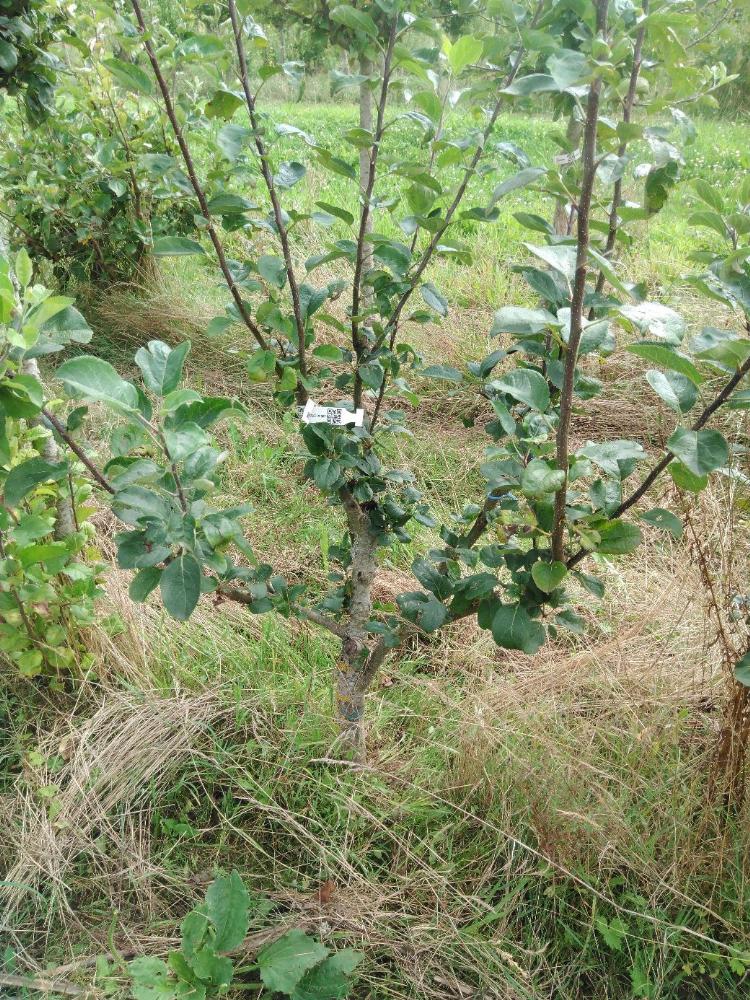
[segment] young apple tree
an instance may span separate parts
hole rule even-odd
[[[579,567],[589,554],[627,554],[640,543],[638,519],[679,534],[681,523],[668,509],[642,509],[651,488],[667,470],[678,486],[696,490],[731,460],[728,443],[708,422],[741,385],[750,365],[740,346],[717,391],[691,357],[683,318],[622,279],[612,251],[627,238],[622,226],[659,210],[680,166],[671,126],[641,122],[638,100],[644,72],[655,82],[670,76],[641,58],[649,29],[670,62],[693,27],[692,4],[606,2],[575,6],[550,0],[471,22],[465,32],[449,41],[428,1],[410,9],[402,0],[333,5],[328,13],[370,57],[375,84],[372,125],[344,131],[349,158],[262,111],[263,82],[280,71],[246,0],[231,0],[220,36],[197,34],[192,49],[207,52],[202,68],[215,89],[206,103],[174,99],[171,83],[180,69],[137,0],[131,0],[134,21],[116,39],[134,65],[142,45],[192,193],[197,239],[166,237],[159,252],[204,253],[209,246],[232,299],[216,326],[240,321],[248,331],[248,379],[272,383],[277,404],[298,418],[306,476],[341,513],[342,536],[328,553],[337,563],[324,596],[315,601],[303,585],[290,586],[242,537],[247,504],[224,510],[213,500],[223,455],[211,438],[211,426],[240,407],[231,400],[204,396],[180,382],[188,343],[172,349],[155,340],[137,352],[143,387],[125,380],[105,361],[84,355],[65,362],[56,372],[70,398],[101,401],[122,420],[110,443],[113,455],[98,480],[126,529],[118,537],[118,564],[134,571],[130,596],[139,601],[159,587],[167,612],[184,621],[205,593],[244,604],[253,613],[275,612],[312,622],[336,636],[341,648],[335,671],[337,721],[345,748],[363,752],[365,696],[385,656],[416,631],[428,634],[471,615],[504,647],[533,653],[560,628],[580,629],[566,584],[575,581],[600,596],[603,584]],[[492,225],[501,199],[531,185],[567,202],[575,221],[568,236],[529,212],[516,217],[535,234],[518,261],[538,303],[534,307],[506,306],[496,314],[491,336],[503,336],[503,346],[464,371],[425,363],[407,338],[413,325],[438,322],[448,314],[448,298],[430,279],[430,265],[440,257],[470,266],[472,256],[457,234],[461,221]],[[388,467],[387,438],[406,429],[401,399],[414,403],[425,378],[472,395],[489,413],[484,493],[441,527],[407,471]],[[620,348],[649,362],[648,382],[675,414],[677,425],[664,454],[652,460],[638,441],[598,440],[574,446],[571,419],[601,388],[587,361]],[[539,93],[574,105],[583,125],[582,150],[550,169],[534,166],[497,128],[502,109]],[[434,544],[414,561],[415,589],[400,595],[392,613],[373,613],[372,592],[383,550],[409,542],[412,520],[432,529]],[[307,166],[288,151],[297,143],[316,167],[341,179],[347,193],[306,211],[298,194]],[[623,179],[634,164],[627,144],[645,138],[654,159],[636,172],[643,206],[623,202]],[[278,249],[233,260],[223,242],[227,226]],[[714,89],[723,74],[684,68],[680,102]],[[310,227],[326,234],[324,252],[299,262],[300,234]],[[405,129],[414,139],[409,159],[395,154],[390,139]],[[221,156],[204,152],[214,117],[226,120],[215,138]],[[464,113],[457,123],[444,118],[446,94]],[[70,427],[59,424],[60,440],[82,453]],[[333,264],[339,277],[318,284],[316,269]],[[510,159],[519,169],[495,183],[493,177]],[[265,193],[259,206],[244,196],[248,184]],[[689,120],[676,104],[676,123],[689,132]],[[365,185],[355,162],[361,152],[366,160]],[[637,469],[652,466],[631,486]],[[744,346],[745,332],[728,338]],[[191,148],[201,135],[201,157]]]

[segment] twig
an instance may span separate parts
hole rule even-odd
[[[578,209],[576,269],[571,301],[570,331],[565,356],[563,383],[560,396],[556,449],[556,465],[564,474],[563,484],[555,495],[553,523],[551,544],[553,559],[562,561],[564,554],[565,509],[567,493],[569,454],[569,434],[572,415],[572,402],[578,350],[583,330],[583,313],[588,267],[588,255],[590,239],[590,215],[594,184],[597,168],[596,145],[600,98],[602,83],[601,77],[597,75],[591,83],[588,96],[582,155],[583,169]],[[606,0],[597,0],[597,33],[606,34],[608,4]]]
[[[94,465],[81,448],[75,441],[60,421],[48,409],[44,408],[40,411],[44,418],[54,429],[60,438],[84,465],[96,482],[110,495],[114,495],[116,491],[100,471]]]
[[[0,973],[0,985],[17,987],[34,990],[45,993],[56,993],[71,996],[82,996],[93,992],[92,990],[79,987],[73,984],[55,980],[47,980],[43,978],[34,978],[4,973]]]

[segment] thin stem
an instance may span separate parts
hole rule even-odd
[[[488,141],[504,104],[505,95],[501,93],[495,104],[476,150],[464,171],[462,179],[446,212],[443,222],[433,235],[417,267],[411,276],[409,286],[399,299],[378,342],[378,346],[389,337],[389,348],[393,349],[398,331],[400,316],[415,290],[435,251],[450,224],[483,155]],[[510,86],[518,73],[526,51],[524,47],[520,46],[510,70],[503,83],[503,90]],[[385,394],[386,383],[385,378],[382,383],[370,423],[370,433],[372,433],[377,422]],[[535,27],[543,8],[544,0],[540,0],[529,28]]]
[[[346,636],[345,628],[334,620],[312,608],[298,608],[294,609],[297,617],[307,620],[323,628],[343,641]],[[236,587],[219,587],[218,595],[243,605],[251,605],[255,599],[250,592]]]
[[[131,6],[134,11],[147,55],[151,64],[164,104],[168,119],[182,155],[190,181],[199,204],[201,212],[207,223],[206,230],[212,242],[220,268],[241,318],[261,349],[268,350],[268,343],[260,329],[253,320],[236,284],[229,267],[223,245],[215,229],[204,190],[197,176],[195,165],[178,120],[168,85],[164,77],[154,49],[147,35],[147,28],[139,0],[131,0]],[[277,374],[281,374],[281,367],[277,364]]]
[[[72,437],[61,422],[48,409],[44,408],[40,412],[46,421],[50,424],[61,439],[82,463],[99,486],[111,495],[114,495],[116,491],[99,470],[94,465],[85,453]]]
[[[305,324],[302,314],[299,290],[289,245],[288,234],[270,166],[257,115],[255,98],[250,89],[249,76],[245,49],[235,0],[229,0],[229,9],[238,61],[240,78],[253,131],[255,146],[259,156],[261,173],[267,188],[273,211],[289,285],[298,340],[299,371],[304,378],[307,374],[307,366],[305,336]],[[298,402],[303,405],[307,400],[307,392],[301,383],[298,387]]]
[[[583,167],[578,209],[576,268],[571,300],[570,332],[565,354],[563,383],[560,396],[559,419],[556,441],[556,465],[564,473],[564,481],[555,496],[552,536],[553,559],[562,561],[564,553],[565,511],[568,477],[570,424],[572,417],[572,402],[579,345],[582,336],[590,238],[590,217],[594,183],[597,169],[596,138],[602,81],[598,74],[590,85],[587,105],[582,155]],[[597,0],[597,33],[606,34],[608,0]]]
[[[647,24],[643,23],[637,32],[633,54],[633,60],[627,93],[623,102],[622,122],[627,125],[631,123],[643,58],[643,47],[647,29]],[[614,249],[619,229],[619,211],[623,198],[623,181],[620,177],[615,183],[609,217],[609,224],[607,238],[604,250],[604,256],[609,258]],[[598,294],[602,292],[606,279],[604,272],[600,270],[595,287]],[[623,157],[627,151],[628,139],[623,139],[618,148],[617,157]],[[643,17],[645,22],[649,9],[649,0],[643,0]]]
[[[353,398],[355,408],[360,407],[362,402],[363,385],[358,369],[361,358],[367,346],[359,331],[359,315],[362,299],[362,279],[365,262],[368,256],[366,252],[366,237],[368,233],[371,210],[371,200],[375,182],[377,161],[384,130],[384,123],[391,72],[391,65],[396,37],[396,23],[395,18],[391,25],[383,66],[383,77],[377,111],[376,124],[366,172],[366,181],[362,195],[362,205],[358,235],[352,294],[352,343],[357,361],[357,368],[355,375]]]

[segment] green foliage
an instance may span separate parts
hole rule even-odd
[[[208,889],[205,902],[191,911],[182,922],[182,940],[180,950],[171,952],[166,962],[158,958],[140,957],[128,963],[134,1000],[175,1000],[180,997],[193,996],[203,1000],[223,994],[232,984],[237,985],[234,962],[226,955],[241,948],[251,922],[255,926],[266,917],[272,906],[266,900],[250,898],[238,874],[235,870],[230,876],[217,878]],[[330,949],[299,929],[292,929],[278,936],[257,954],[257,964],[247,971],[258,969],[261,981],[270,994],[287,996],[294,1000],[338,1000],[350,996],[353,984],[351,978],[362,956],[348,948],[332,954]]]
[[[94,509],[86,505],[92,490],[75,465],[50,452],[51,435],[41,416],[45,393],[32,365],[36,356],[59,350],[72,339],[78,342],[89,340],[91,332],[69,299],[53,295],[41,286],[32,284],[32,264],[24,250],[16,257],[15,282],[7,259],[0,260],[0,338],[3,359],[0,380],[0,474],[3,486],[3,505],[0,509],[0,651],[26,678],[44,674],[54,678],[70,669],[90,667],[94,659],[85,650],[81,629],[93,623],[100,568],[93,542],[93,528],[87,521]]]
[[[0,90],[22,99],[27,118],[33,124],[38,124],[51,112],[58,71],[63,67],[60,61],[48,48],[69,29],[68,20],[62,3],[48,0],[0,0]]]

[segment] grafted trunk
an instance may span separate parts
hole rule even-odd
[[[370,619],[372,606],[372,586],[377,570],[376,556],[378,540],[369,523],[369,517],[364,512],[354,520],[349,605],[349,615],[342,644],[341,658],[336,668],[336,718],[339,729],[341,751],[358,759],[363,759],[365,744],[365,723],[364,716],[366,695],[381,660],[372,655],[368,640],[367,624]]]

